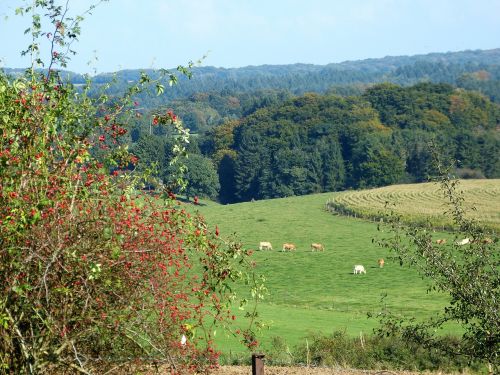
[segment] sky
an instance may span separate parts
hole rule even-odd
[[[69,71],[93,74],[123,69],[171,68],[204,58],[201,65],[229,68],[253,65],[308,63],[322,65],[350,60],[455,51],[500,48],[500,0],[110,0],[99,5],[83,20],[81,35],[77,43],[72,46],[77,52],[68,66]],[[21,58],[20,53],[31,41],[23,33],[29,25],[30,17],[14,16],[14,9],[32,1],[14,0],[0,0],[0,67],[27,67],[31,60],[27,57]],[[69,0],[69,15],[79,15],[98,0]],[[64,5],[67,0],[54,0]],[[49,57],[45,49],[42,58]]]

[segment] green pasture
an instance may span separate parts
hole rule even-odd
[[[308,333],[315,332],[331,333],[337,330],[344,330],[351,335],[370,334],[378,324],[377,319],[367,317],[368,313],[376,314],[386,307],[394,312],[419,317],[429,316],[441,308],[446,302],[446,296],[427,292],[428,284],[413,270],[390,261],[388,251],[371,242],[380,236],[375,224],[370,222],[331,214],[325,210],[325,204],[334,192],[315,195],[224,205],[209,202],[196,207],[206,218],[210,226],[218,225],[222,236],[236,235],[247,249],[254,249],[258,273],[265,275],[269,294],[259,307],[260,316],[271,326],[260,333],[264,349],[274,335],[283,337],[291,347],[301,342]],[[219,336],[219,345],[225,351],[244,351],[233,339]],[[284,253],[280,251],[284,242],[292,242],[297,245],[297,251]],[[366,275],[352,275],[354,264],[363,264],[367,271]],[[270,241],[273,246],[273,251],[258,251],[259,241]],[[311,252],[310,245],[315,241],[324,244],[325,252]],[[381,257],[386,259],[385,268],[379,268],[376,261]],[[459,328],[453,327],[447,331],[452,332]],[[437,233],[436,238],[444,237]]]

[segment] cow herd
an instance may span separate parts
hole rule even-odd
[[[474,243],[490,244],[494,243],[492,239],[488,237],[478,240],[467,238],[457,240],[453,243],[458,246],[461,246]],[[434,242],[439,245],[443,245],[447,243],[447,239],[438,239]]]
[[[454,241],[455,245],[461,246],[476,242],[480,242],[484,244],[490,244],[494,242],[490,238],[486,238],[479,241],[475,241],[468,238],[463,239]],[[288,243],[283,243],[281,251],[286,252],[296,251],[297,247],[294,243],[290,243],[286,242]],[[324,245],[320,243],[311,243],[310,248],[311,252],[318,251],[325,251]],[[358,264],[353,267],[353,274],[366,274],[366,268],[362,265]],[[259,250],[273,250],[271,243],[267,241],[261,241],[259,244]],[[448,241],[445,239],[438,239],[434,242],[439,245],[444,245]],[[385,263],[384,259],[380,258],[377,262],[379,268],[383,268]]]
[[[267,241],[263,241],[259,243],[259,250],[263,251],[264,250],[273,250],[272,244]],[[284,252],[289,251],[293,251],[297,250],[296,244],[292,243],[283,243],[282,250]],[[310,249],[311,247],[311,251],[324,251],[324,245],[320,243],[312,243]]]
[[[288,252],[295,251],[298,249],[294,243],[283,243],[281,252]],[[266,250],[273,250],[272,244],[268,241],[261,241],[259,244],[259,250],[263,251]],[[312,252],[317,251],[325,251],[324,245],[320,243],[312,243],[310,247]],[[353,270],[353,274],[366,274],[366,268],[362,265],[355,265]],[[383,268],[385,262],[383,258],[379,258],[377,262],[379,267]]]

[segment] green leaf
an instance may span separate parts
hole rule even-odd
[[[112,256],[112,259],[116,260],[120,257],[121,253],[121,249],[117,246],[113,248],[111,256]]]
[[[163,95],[164,89],[164,85],[163,85],[159,83],[157,83],[156,86],[157,96],[161,95],[162,93]]]
[[[103,235],[104,239],[108,240],[111,239],[112,235],[112,231],[110,227],[105,227],[103,231]]]

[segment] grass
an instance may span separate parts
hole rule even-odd
[[[369,218],[377,218],[381,211],[385,210],[386,201],[396,205],[393,209],[403,216],[405,220],[414,222],[429,219],[435,227],[449,227],[452,222],[441,214],[446,208],[443,197],[438,185],[434,183],[395,185],[369,190],[341,192],[330,199],[328,204],[332,211]],[[482,180],[460,180],[460,190],[463,191],[467,207],[475,207],[476,210],[468,210],[471,217],[479,219],[486,225],[495,230],[500,230],[500,179]]]
[[[325,210],[325,203],[333,193],[224,205],[209,203],[198,208],[206,218],[210,226],[218,226],[223,237],[236,233],[246,249],[258,250],[259,241],[271,241],[274,251],[256,251],[257,272],[265,275],[270,294],[259,307],[260,316],[271,326],[260,334],[264,348],[270,344],[272,337],[282,336],[291,347],[301,343],[308,334],[315,332],[330,334],[334,331],[345,331],[350,335],[369,334],[378,324],[377,319],[367,319],[367,313],[376,314],[384,308],[389,308],[395,312],[420,318],[431,315],[442,308],[447,300],[446,296],[435,293],[427,293],[428,284],[413,270],[387,260],[390,253],[371,242],[380,236],[375,224],[363,220],[334,215]],[[223,351],[244,351],[232,338],[219,337],[219,345]],[[297,251],[284,253],[280,251],[283,242],[294,242],[297,246]],[[367,275],[352,275],[353,264],[363,264],[367,270]],[[325,245],[325,252],[310,252],[310,245],[314,241]],[[380,270],[376,261],[381,257],[386,259],[386,266]],[[456,332],[458,327],[450,327],[446,333]]]

